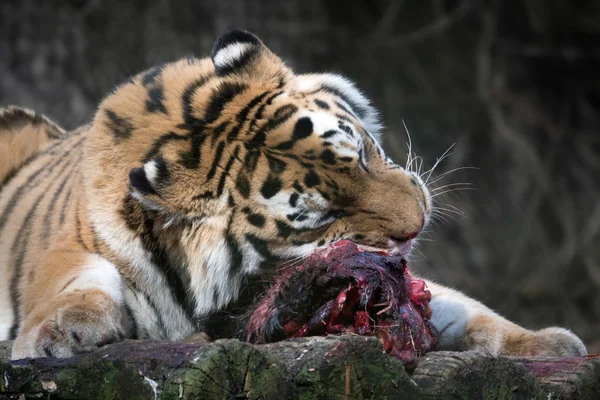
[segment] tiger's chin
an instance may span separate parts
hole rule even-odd
[[[410,255],[413,247],[414,239],[410,239],[405,241],[397,241],[389,238],[388,242],[388,246],[384,247],[360,244],[361,243],[356,243],[357,246],[361,251],[377,253],[388,253],[392,255],[400,255],[406,258]]]

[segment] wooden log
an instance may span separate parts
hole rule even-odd
[[[384,353],[377,339],[354,336],[343,337],[323,337],[292,340],[269,345],[253,345],[235,340],[222,340],[211,342],[192,340],[181,342],[153,341],[126,341],[101,348],[91,353],[62,360],[51,358],[27,359],[0,363],[0,400],[46,396],[63,399],[220,399],[226,398],[263,399],[311,399],[315,398],[334,399],[355,399],[405,396],[412,399],[418,396],[417,388],[406,373],[403,364]]]
[[[512,361],[521,365],[528,369],[536,378],[545,395],[545,399],[600,399],[600,355],[591,355],[584,357],[550,358],[551,357],[531,357],[511,358]]]
[[[127,341],[107,346],[90,353],[67,359],[42,358],[8,361],[10,342],[0,342],[0,400],[35,398],[70,399],[237,399],[378,399],[388,398],[459,399],[482,398],[507,399],[600,399],[600,356],[572,358],[523,358],[495,357],[473,352],[431,352],[420,358],[408,374],[401,362],[383,353],[381,344],[375,338],[349,335],[295,339],[267,345],[254,345],[234,340],[207,341],[201,335],[179,342],[157,341]]]
[[[535,377],[524,367],[505,358],[489,356],[479,352],[430,352],[419,359],[412,374],[412,378],[420,388],[422,399],[531,399],[542,398],[542,392],[536,381]]]

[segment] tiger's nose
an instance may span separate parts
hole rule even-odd
[[[425,216],[421,214],[421,222],[420,226],[417,230],[405,235],[391,235],[390,234],[389,239],[395,242],[405,242],[413,239],[416,238],[424,227],[425,223]]]
[[[405,242],[412,239],[416,238],[420,232],[420,230],[409,234],[405,236],[400,237],[394,236],[390,236],[390,239],[396,242]]]

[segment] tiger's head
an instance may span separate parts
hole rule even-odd
[[[121,86],[103,101],[95,118],[87,150],[86,174],[88,210],[103,239],[121,256],[133,263],[151,262],[156,251],[189,281],[197,303],[196,312],[202,313],[223,307],[236,297],[245,276],[252,275],[280,261],[306,256],[317,248],[347,238],[368,249],[407,253],[413,240],[428,222],[431,212],[431,196],[419,176],[400,167],[387,157],[377,141],[381,129],[375,109],[352,82],[336,74],[295,74],[256,37],[245,31],[233,31],[217,39],[209,59],[185,59],[144,72]]]

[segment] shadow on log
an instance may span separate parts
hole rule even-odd
[[[375,338],[350,335],[294,339],[267,345],[254,345],[234,340],[205,341],[200,335],[181,342],[153,341],[127,341],[107,346],[90,353],[63,360],[48,358],[8,361],[10,342],[0,342],[0,399],[50,398],[55,399],[351,399],[408,398],[439,399],[495,398],[584,399],[600,398],[600,357],[564,358],[496,358],[477,353],[432,352],[419,359],[413,371],[406,372],[402,363],[384,353],[380,343]]]

